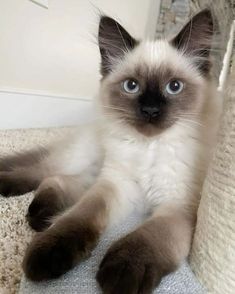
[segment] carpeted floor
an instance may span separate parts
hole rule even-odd
[[[12,294],[17,293],[19,286],[19,282],[22,274],[21,265],[24,252],[27,245],[31,238],[33,233],[30,229],[25,220],[25,215],[29,204],[33,196],[33,192],[25,195],[17,197],[4,198],[0,195],[0,294]],[[29,130],[8,130],[0,131],[0,155],[8,154],[14,151],[19,151],[25,149],[29,149],[36,145],[44,145],[51,141],[62,132],[61,129],[56,129],[50,130],[46,129],[42,130],[35,130],[31,129]]]

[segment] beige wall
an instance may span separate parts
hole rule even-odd
[[[112,16],[117,17],[135,36],[140,37],[146,36],[146,32],[153,35],[154,19],[157,15],[157,0],[101,0],[97,1],[79,0],[49,0],[49,9],[42,8],[27,0],[0,0],[0,90],[39,93],[49,95],[84,98],[89,98],[93,96],[96,90],[99,78],[98,68],[99,60],[98,50],[95,44],[98,19],[97,8]]]

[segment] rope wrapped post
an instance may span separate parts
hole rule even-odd
[[[205,287],[209,293],[218,294],[235,294],[235,69],[231,77],[225,97],[222,119],[219,132],[218,141],[210,167],[203,187],[202,196],[198,212],[198,219],[190,258],[191,266],[199,280]]]

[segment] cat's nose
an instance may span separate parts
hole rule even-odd
[[[157,107],[147,106],[142,106],[140,110],[142,115],[146,118],[148,119],[155,118],[159,115],[160,111],[161,110]]]

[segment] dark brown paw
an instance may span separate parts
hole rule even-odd
[[[161,280],[161,273],[158,268],[156,263],[156,259],[150,247],[139,238],[133,234],[131,234],[115,243],[108,251],[100,265],[96,278],[102,290],[105,294],[145,294],[151,293]]]
[[[49,279],[53,279],[57,278],[72,268],[76,264],[77,250],[78,248],[73,236],[59,236],[55,234],[48,234],[41,233],[36,237],[30,245],[26,253],[23,264],[24,272],[28,278],[35,281],[39,281]]]
[[[13,172],[0,172],[0,193],[1,195],[6,197],[11,196],[21,195],[31,191],[37,187],[38,186],[38,182],[34,180],[35,179],[29,177],[25,177],[20,174],[20,172],[16,172],[12,171]]]
[[[30,226],[35,230],[38,231],[42,231],[48,227],[50,226],[51,222],[50,223],[51,218],[63,210],[64,206],[60,198],[59,192],[55,189],[51,188],[48,188],[41,191],[37,194],[36,193],[35,197],[29,206],[27,215],[26,216]]]
[[[92,249],[95,245],[99,235],[85,224],[78,223],[74,222],[74,219],[66,219],[58,225],[58,223],[42,233],[38,233],[29,246],[26,253],[23,263],[23,268],[26,275],[30,280],[38,281],[57,278],[72,268],[80,261],[89,255]]]

